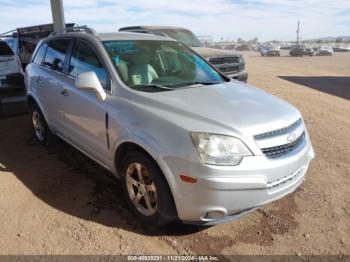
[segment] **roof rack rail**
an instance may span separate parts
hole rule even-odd
[[[83,32],[88,33],[93,35],[98,36],[98,33],[93,29],[85,25],[83,26],[68,27],[58,31],[54,32],[52,32],[49,36],[49,37],[60,34],[64,33],[75,32]]]
[[[16,29],[6,32],[0,34],[1,37],[7,37],[12,36],[13,33],[16,32]]]

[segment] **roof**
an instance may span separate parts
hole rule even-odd
[[[171,29],[184,30],[188,30],[188,29],[180,27],[168,26],[132,26],[128,27],[124,27],[119,29],[119,31],[123,31],[137,29],[145,29],[154,30]]]
[[[89,32],[87,31],[76,31],[74,32],[63,32],[57,33],[48,38],[59,38],[68,36],[77,37],[85,36],[90,37],[88,36],[93,36],[97,38],[101,41],[122,40],[155,40],[162,41],[166,40],[171,41],[176,41],[166,36],[161,36],[150,34],[138,33],[130,32],[126,32],[104,33],[97,33],[94,31]]]
[[[172,39],[167,37],[159,36],[151,34],[138,33],[126,32],[118,32],[114,33],[102,33],[98,34],[99,38],[103,41],[114,40],[161,40],[165,41],[163,40],[175,41]]]

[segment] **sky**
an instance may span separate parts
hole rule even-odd
[[[115,31],[120,27],[136,25],[165,25],[186,27],[199,36],[211,36],[216,40],[235,40],[240,37],[244,39],[250,39],[257,37],[260,41],[275,40],[285,41],[295,40],[297,21],[300,20],[301,24],[300,34],[302,39],[307,39],[330,36],[350,35],[350,0],[113,0],[63,0],[66,22],[74,22],[80,25],[87,25],[101,32],[110,32]],[[52,22],[50,0],[23,0],[19,1],[7,0],[0,0],[0,32],[8,31],[14,28]]]

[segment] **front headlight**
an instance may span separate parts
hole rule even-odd
[[[244,156],[248,156],[252,155],[249,149],[244,145],[242,141],[234,137],[227,136],[223,135],[210,134],[204,133],[191,133],[192,140],[203,163],[211,165],[229,165],[234,166],[239,164]]]
[[[239,63],[245,63],[244,57],[242,56],[240,56],[239,59]]]

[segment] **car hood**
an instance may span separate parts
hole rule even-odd
[[[218,131],[223,128],[231,132],[255,135],[286,127],[301,118],[299,111],[294,107],[288,103],[262,90],[234,80],[233,81],[221,84],[206,86],[191,87],[173,91],[154,93],[142,93],[143,103],[146,107],[151,107],[155,113],[161,114],[166,119],[191,131],[204,132],[209,132]]]
[[[234,56],[242,56],[239,53],[228,50],[223,50],[211,48],[199,47],[191,47],[193,50],[205,58],[221,57]]]

